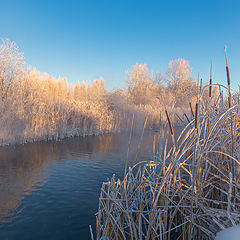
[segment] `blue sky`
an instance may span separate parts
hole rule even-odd
[[[224,44],[227,48],[232,85],[235,89],[240,83],[240,60],[240,1],[205,0],[199,1],[160,1],[102,0],[97,1],[89,0],[83,1],[65,0],[14,0],[1,0],[0,15],[0,37],[15,41],[25,55],[26,62],[43,72],[47,72],[57,77],[67,77],[70,82],[93,80],[103,76],[107,88],[111,89],[121,87],[125,85],[126,70],[130,70],[135,63],[146,63],[150,69],[156,72],[166,72],[169,61],[178,58],[184,58],[189,61],[195,77],[199,74],[204,80],[208,80],[211,60],[213,64],[213,81],[225,84],[226,80],[224,53]]]

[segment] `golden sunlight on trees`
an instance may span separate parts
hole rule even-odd
[[[194,80],[191,74],[191,69],[188,61],[184,59],[177,59],[169,63],[169,67],[166,72],[166,76],[162,76],[161,74],[155,74],[154,76],[152,71],[149,71],[146,64],[137,64],[133,66],[131,72],[127,73],[127,77],[126,81],[128,85],[128,94],[133,103],[138,104],[153,104],[155,105],[159,103],[159,101],[155,101],[156,97],[159,97],[160,101],[160,104],[167,106],[175,107],[182,106],[186,103],[186,105],[193,100],[197,93],[197,85]]]
[[[146,64],[141,64],[135,63],[137,64],[132,67],[132,69],[131,73],[127,73],[127,79],[126,81],[128,85],[128,89],[130,96],[131,94],[132,99],[135,104],[144,104],[148,102],[151,95],[151,91],[153,88],[153,76],[152,72],[149,72],[149,71]]]
[[[188,104],[195,95],[196,85],[191,75],[191,70],[188,62],[182,58],[171,62],[165,78],[160,74],[154,74],[148,68],[146,64],[137,64],[133,66],[130,73],[127,73],[127,77],[128,91],[120,90],[113,92],[106,92],[103,77],[86,84],[85,81],[69,84],[66,78],[55,78],[46,73],[42,73],[32,67],[25,65],[23,55],[18,48],[15,43],[8,40],[3,40],[0,50],[0,145],[12,143],[19,143],[38,140],[59,139],[74,136],[97,134],[116,131],[127,128],[127,123],[134,113],[136,121],[140,123],[148,116],[148,123],[150,128],[159,127],[160,121],[164,121],[163,113],[165,108],[174,109],[175,114],[180,108],[188,111]],[[168,83],[164,85],[164,81]],[[187,101],[183,101],[187,97]]]
[[[177,59],[169,63],[169,67],[166,73],[166,81],[168,85],[169,90],[172,91],[175,96],[180,99],[177,101],[182,101],[183,99],[181,98],[186,98],[190,99],[194,96],[196,95],[197,90],[197,86],[195,82],[193,77],[191,75],[191,69],[188,61],[184,59]]]
[[[22,51],[21,53],[18,48],[14,42],[10,42],[7,38],[6,40],[2,40],[3,44],[0,47],[0,97],[1,101],[5,101],[10,94],[13,90],[14,85],[19,84],[19,79],[23,78],[24,72],[24,64],[23,59],[24,59]]]
[[[15,43],[8,40],[3,40],[0,49],[0,145],[12,143],[22,143],[28,141],[55,139],[59,139],[67,137],[83,135],[99,134],[106,132],[118,130],[120,122],[108,106],[108,103],[105,97],[106,93],[103,77],[88,84],[83,83],[71,84],[70,86],[65,78],[55,78],[46,73],[42,73],[33,68],[25,66],[23,55],[19,50]]]

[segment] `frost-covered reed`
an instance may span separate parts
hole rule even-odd
[[[240,224],[240,187],[239,183],[240,177],[240,114],[239,93],[234,94],[225,99],[220,87],[219,96],[213,97],[210,93],[207,100],[203,97],[213,85],[200,88],[200,93],[192,113],[192,117],[177,138],[171,123],[171,117],[168,116],[172,141],[171,148],[167,143],[165,136],[166,129],[162,131],[163,140],[159,142],[159,149],[151,162],[140,162],[129,168],[125,175],[123,180],[116,180],[114,176],[102,185],[99,201],[99,207],[96,219],[96,236],[98,240],[105,239],[214,239],[216,233],[226,228]],[[231,94],[228,86],[227,91]],[[231,98],[231,104],[228,103]]]
[[[120,126],[119,116],[114,109],[110,109],[104,92],[105,90],[102,79],[95,81],[89,85],[84,85],[84,88],[78,90],[78,85],[69,87],[64,79],[55,79],[47,74],[43,74],[31,69],[24,73],[21,79],[14,78],[12,83],[9,87],[5,97],[2,97],[0,107],[1,116],[0,117],[0,145],[12,143],[22,143],[30,141],[43,140],[58,140],[66,137],[90,135],[97,135],[106,132],[110,132],[119,130]],[[84,93],[78,94],[82,91]]]

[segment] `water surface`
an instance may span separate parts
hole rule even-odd
[[[105,181],[115,173],[117,178],[122,178],[124,170],[124,163],[126,159],[128,144],[129,134],[107,134],[100,136],[91,136],[83,138],[75,138],[69,139],[59,142],[30,143],[25,145],[4,147],[0,149],[0,240],[22,239],[26,240],[31,239],[90,239],[89,224],[95,230],[95,215],[98,205],[98,199],[102,182]],[[139,148],[138,161],[151,159],[152,153],[152,147],[154,132],[146,132]],[[129,157],[130,163],[137,151],[140,137],[139,135],[135,135],[132,140]]]

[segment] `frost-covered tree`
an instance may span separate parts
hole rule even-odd
[[[103,97],[106,92],[103,79],[97,80],[87,86],[84,82],[80,85],[79,83],[69,85],[66,78],[56,78],[46,73],[42,73],[31,67],[26,67],[23,61],[23,55],[14,42],[3,40],[0,50],[0,145],[4,144],[37,140],[56,139],[72,136],[80,135],[97,134],[112,131],[119,127],[119,121],[114,120],[116,117],[110,109],[107,102]]]
[[[149,98],[151,98],[152,90],[154,86],[153,81],[153,76],[152,72],[149,72],[149,71],[146,64],[138,64],[138,63],[132,67],[132,70],[129,74],[127,71],[127,77],[126,81],[128,85],[128,89],[129,93],[133,100],[135,104],[143,104],[149,102]]]
[[[16,85],[20,83],[20,82],[24,77],[24,70],[25,64],[23,60],[24,58],[23,53],[19,51],[19,48],[17,47],[15,42],[12,42],[7,39],[2,39],[2,43],[0,46],[0,100],[5,102],[10,93],[13,89],[15,84]]]
[[[196,93],[196,84],[191,74],[191,68],[188,61],[184,59],[177,59],[169,63],[169,67],[166,73],[167,77],[166,76],[166,81],[168,85],[168,88],[177,96],[182,96],[193,97]]]

